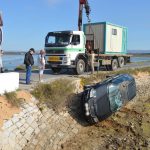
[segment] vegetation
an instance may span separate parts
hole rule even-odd
[[[117,74],[121,74],[128,73],[126,74],[136,75],[140,72],[142,72],[149,73],[150,75],[150,67],[143,67],[145,68],[141,68],[129,69],[122,70],[112,71],[114,72],[110,71],[100,72],[96,74],[91,75],[87,77],[81,77],[82,86],[83,85],[92,84],[93,82],[97,82],[105,79],[107,77],[105,76]]]
[[[20,107],[20,106],[22,102],[21,100],[17,98],[17,96],[16,92],[6,92],[5,95],[6,96],[6,100],[14,106],[16,107]]]
[[[37,85],[33,91],[32,92],[33,95],[38,99],[39,99],[40,103],[45,103],[48,107],[52,108],[56,111],[61,110],[65,105],[69,98],[72,94],[74,89],[74,87],[71,81],[69,80],[64,79],[60,79],[55,81],[54,82],[45,84],[41,84]]]
[[[18,71],[25,71],[26,70],[25,65],[20,65],[18,66],[13,70]],[[39,68],[37,66],[33,66],[32,68],[33,70],[37,70]]]

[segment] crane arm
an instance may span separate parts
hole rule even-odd
[[[90,7],[88,1],[89,0],[79,0],[79,12],[78,23],[78,27],[79,31],[81,31],[82,25],[82,20],[83,8],[85,8],[86,15],[88,19],[88,22],[90,22],[90,17],[89,19],[90,11]]]

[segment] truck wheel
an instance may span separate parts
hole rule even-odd
[[[118,64],[121,69],[125,64],[125,60],[124,57],[119,57],[118,60]]]
[[[111,65],[111,69],[112,71],[117,70],[118,66],[118,62],[117,59],[113,59]]]
[[[78,74],[79,75],[84,73],[85,71],[85,61],[81,59],[79,59],[76,65],[76,69],[75,70],[76,74]]]
[[[62,68],[51,68],[54,73],[60,73],[61,69]]]

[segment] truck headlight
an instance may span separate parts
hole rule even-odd
[[[90,94],[90,98],[96,98],[96,90],[95,89],[91,89]]]
[[[70,55],[66,55],[68,56],[63,57],[63,61],[64,63],[68,63],[70,60]]]
[[[68,61],[68,57],[64,57],[63,60],[66,64]]]

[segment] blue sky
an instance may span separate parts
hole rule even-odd
[[[40,49],[44,47],[44,40],[45,36],[49,31],[66,30],[77,30],[78,6],[78,0],[0,0],[0,9],[3,13],[4,27],[4,36],[3,49],[8,50],[27,50],[31,47],[36,49]],[[150,50],[150,1],[148,0],[89,0],[91,8],[91,18],[92,22],[99,22],[106,21],[121,25],[128,27],[128,49],[133,50]],[[84,14],[84,23],[87,23],[87,20]]]

